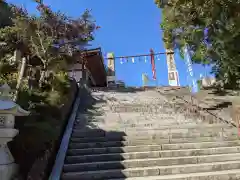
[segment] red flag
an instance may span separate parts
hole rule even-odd
[[[96,26],[96,30],[100,29],[101,27],[100,26]]]
[[[40,4],[42,4],[42,0],[36,0],[34,1]]]
[[[153,75],[153,79],[156,80],[156,75],[155,62],[154,52],[153,49],[150,49],[151,59],[152,71]]]

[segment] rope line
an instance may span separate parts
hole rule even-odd
[[[154,56],[158,55],[169,54],[174,54],[174,52],[161,52],[161,53],[147,54],[140,55],[126,56],[119,56],[111,58],[107,58],[107,57],[104,59],[115,59],[126,58],[141,57],[149,56],[154,55]]]

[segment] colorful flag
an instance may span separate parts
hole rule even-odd
[[[149,79],[146,73],[142,73],[142,78],[143,86],[146,86],[149,81]]]
[[[198,91],[198,85],[196,80],[194,76],[192,65],[192,62],[189,51],[189,47],[190,46],[186,45],[184,51],[184,56],[187,67],[187,70],[189,74],[189,86],[191,90],[192,93],[197,93]]]

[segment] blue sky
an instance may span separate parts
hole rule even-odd
[[[60,10],[68,15],[72,17],[78,17],[86,9],[92,9],[93,16],[97,23],[101,28],[96,34],[96,38],[92,45],[92,48],[101,47],[104,55],[108,52],[114,52],[115,56],[128,56],[142,54],[148,54],[150,49],[153,48],[155,52],[165,52],[164,46],[162,40],[162,31],[160,30],[161,14],[161,10],[156,7],[153,0],[123,0],[119,1],[107,0],[60,0],[62,1],[54,0],[44,0],[44,3],[51,6],[55,10]],[[119,59],[116,60],[116,71],[117,79],[125,81],[127,85],[134,86],[142,86],[141,73],[147,73],[151,78],[152,76],[150,60],[146,63],[143,61],[138,63],[138,57],[133,64],[130,60],[130,62],[121,64]],[[157,81],[158,85],[168,85],[166,57],[164,55],[160,55],[160,60],[156,60]],[[184,62],[176,52],[175,55],[175,59],[179,73],[180,83],[182,85],[187,85],[187,73],[186,66]],[[30,13],[34,13],[36,5],[32,0],[8,0],[8,2],[24,6],[28,9]],[[196,78],[199,78],[200,73],[209,73],[210,68],[204,68],[199,65],[193,65],[193,68]],[[151,83],[152,85],[157,83]]]

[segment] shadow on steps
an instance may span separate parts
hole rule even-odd
[[[121,171],[125,169],[125,166],[120,162],[125,159],[121,154],[125,152],[124,148],[125,144],[122,142],[126,136],[125,132],[106,131],[97,127],[94,122],[99,121],[104,113],[99,110],[102,103],[107,103],[101,97],[96,99],[92,96],[90,91],[85,88],[81,90],[80,98],[81,98],[79,106],[77,113],[68,147],[68,150],[66,155],[61,178],[63,180],[76,180],[74,179],[88,180],[92,179],[96,180],[112,178],[126,178],[125,174]],[[109,173],[107,170],[114,170]]]

